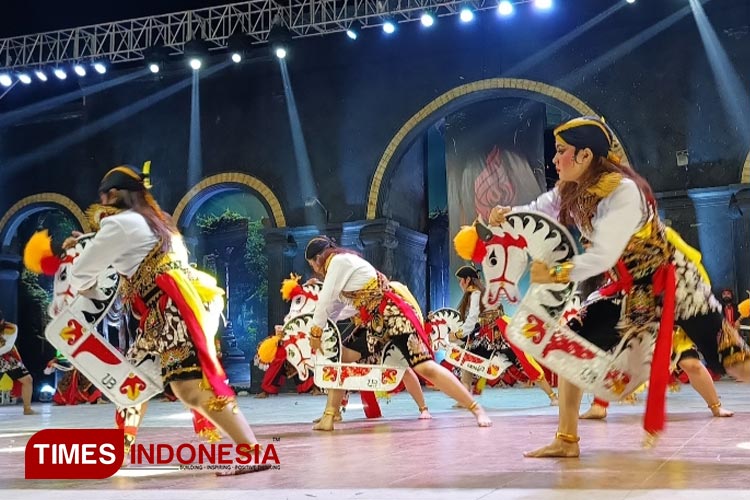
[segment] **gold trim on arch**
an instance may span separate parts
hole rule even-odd
[[[369,192],[366,218],[371,221],[377,217],[377,207],[380,191],[384,177],[393,156],[407,135],[421,122],[437,110],[454,100],[471,93],[492,90],[505,89],[522,90],[545,95],[565,104],[574,109],[582,115],[590,115],[599,116],[591,107],[575,96],[557,87],[540,82],[525,79],[507,78],[492,78],[478,81],[459,86],[441,95],[425,106],[408,120],[393,137],[384,152],[374,173]],[[614,137],[614,152],[623,159],[623,163],[628,163],[627,157],[618,138]],[[750,155],[746,165],[750,171]]]
[[[41,204],[55,204],[65,208],[76,218],[84,232],[90,232],[91,230],[88,220],[80,207],[69,198],[61,194],[48,192],[32,195],[24,198],[15,203],[3,216],[0,220],[0,235],[4,234],[7,225],[15,216],[19,212],[30,205]]]
[[[748,152],[748,154],[743,165],[741,176],[741,183],[750,183],[750,152]]]
[[[266,202],[270,208],[274,221],[276,227],[286,227],[286,220],[281,205],[273,192],[268,186],[258,179],[249,175],[237,172],[226,172],[205,178],[188,191],[181,199],[174,210],[173,219],[179,223],[182,214],[194,197],[204,190],[212,186],[223,184],[238,184],[246,186],[258,193]]]

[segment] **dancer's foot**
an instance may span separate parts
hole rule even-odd
[[[341,411],[340,410],[335,412],[333,421],[336,422],[341,422],[343,419]],[[315,419],[314,419],[312,423],[316,423],[320,422],[323,417],[322,416]]]
[[[432,419],[432,417],[428,410],[428,406],[424,406],[419,408],[420,414],[418,418],[422,420]]]
[[[265,399],[269,397],[269,395],[267,392],[263,391],[262,392],[256,395],[255,398],[258,399]]]
[[[622,404],[629,404],[633,405],[637,403],[638,403],[638,394],[634,392],[627,396],[623,399],[621,401]]]
[[[311,390],[309,395],[316,396],[325,394],[323,390],[316,386],[314,386]]]
[[[555,406],[553,407],[559,406],[559,402],[557,394],[554,391],[547,395],[550,399],[550,406]]]
[[[467,408],[473,413],[476,418],[477,423],[479,427],[488,427],[492,426],[492,421],[481,406],[475,401]]]
[[[335,410],[331,408],[326,408],[322,416],[318,422],[313,426],[313,430],[322,431],[334,431]]]
[[[29,406],[25,406],[23,412],[24,415],[34,415],[38,413]]]
[[[589,410],[579,416],[580,419],[605,419],[607,416],[607,408],[603,406],[596,404],[592,404]]]
[[[714,417],[732,417],[734,414],[734,412],[722,408],[721,402],[719,402],[708,406],[712,413]]]
[[[576,458],[580,456],[580,451],[578,442],[579,438],[575,436],[558,432],[552,443],[536,450],[523,453],[526,458]]]

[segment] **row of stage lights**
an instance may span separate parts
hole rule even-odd
[[[48,81],[49,77],[47,71],[51,71],[54,76],[61,80],[65,80],[68,75],[64,68],[57,67],[51,70],[38,69],[31,71],[21,71],[15,74],[18,81],[23,84],[27,85],[32,83],[32,73],[40,81],[44,82]],[[0,84],[4,87],[10,87],[13,83],[13,79],[11,75],[3,72],[0,76]],[[103,62],[94,62],[91,66],[97,74],[105,74],[107,70],[107,65]],[[87,75],[86,65],[82,64],[75,64],[72,69],[79,77],[83,77]]]
[[[507,0],[502,0],[498,2],[497,11],[500,16],[507,17],[513,15],[515,8],[514,2]],[[468,5],[461,8],[459,12],[459,17],[462,23],[469,23],[473,21],[475,17],[475,11]],[[426,28],[430,28],[435,24],[436,18],[432,12],[426,11],[421,15],[420,20],[421,24]],[[542,11],[552,9],[554,0],[533,0],[534,7]],[[396,22],[388,18],[382,25],[383,32],[389,35],[396,31]],[[356,28],[352,27],[346,30],[346,34],[351,40],[356,40],[359,34]],[[636,0],[625,0],[630,4]]]
[[[498,2],[497,11],[500,16],[507,17],[513,15],[515,11],[514,1],[502,0]],[[460,10],[459,16],[462,23],[471,23],[475,17],[474,9],[466,5]],[[273,54],[280,59],[284,59],[287,54],[286,43],[276,43],[271,45]],[[436,19],[434,14],[428,11],[421,14],[420,21],[424,27],[429,28],[435,24]],[[553,9],[554,0],[531,0],[535,8],[543,11]],[[383,32],[389,35],[395,33],[397,24],[394,20],[388,19],[382,25]],[[23,71],[15,74],[18,81],[26,85],[32,82],[31,72]],[[196,55],[188,58],[188,65],[197,72],[202,66],[202,59]],[[9,87],[14,83],[11,75],[3,72],[0,76],[0,86]],[[161,61],[151,61],[147,60],[147,66],[152,73],[159,73],[161,66]],[[87,74],[86,67],[82,64],[75,64],[72,69],[78,76],[83,77]],[[351,40],[356,40],[360,34],[358,30],[353,26],[346,30],[346,34]],[[64,80],[68,77],[65,70],[58,67],[51,71],[58,79]],[[49,78],[43,69],[33,70],[34,75],[42,82],[46,82]],[[96,62],[91,65],[96,72],[100,74],[106,73],[106,65],[102,62]],[[242,52],[234,50],[231,54],[231,60],[235,63],[240,63],[243,59]],[[624,0],[629,4],[634,4],[637,0]]]

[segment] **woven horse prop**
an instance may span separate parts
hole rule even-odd
[[[451,365],[488,380],[494,380],[500,377],[511,364],[505,356],[493,354],[489,359],[471,352],[459,345],[457,336],[464,332],[464,326],[459,312],[451,308],[441,308],[428,315],[427,329],[432,345],[433,351],[446,350],[445,361]]]
[[[6,323],[4,329],[0,333],[0,355],[6,354],[12,350],[14,346],[17,339],[18,333],[18,328],[15,324]]]
[[[66,359],[101,391],[107,398],[120,407],[137,406],[163,391],[159,360],[148,358],[137,366],[132,365],[121,353],[97,332],[96,327],[105,316],[117,296],[120,278],[113,268],[109,267],[98,276],[96,283],[91,289],[78,293],[71,289],[68,278],[71,267],[93,237],[93,232],[79,237],[75,246],[66,250],[61,257],[53,257],[48,234],[44,231],[34,235],[27,246],[25,260],[31,271],[54,273],[53,299],[47,311],[52,319],[45,329],[45,337]],[[31,265],[33,249],[49,245],[49,250],[43,250],[45,263],[33,270]]]
[[[401,381],[408,365],[401,352],[389,343],[384,348],[380,364],[344,363],[340,361],[342,350],[342,336],[336,324],[329,320],[323,331],[321,350],[313,354],[309,341],[309,332],[312,325],[312,316],[322,284],[314,284],[299,285],[304,292],[304,299],[300,299],[296,308],[301,314],[293,316],[294,302],[283,328],[284,334],[282,344],[286,350],[287,358],[296,369],[301,380],[305,380],[312,372],[316,386],[322,388],[366,392],[377,391],[388,392],[397,388]],[[391,286],[409,301],[413,306],[416,302],[403,285],[397,282],[391,282]]]
[[[653,338],[624,338],[614,350],[606,352],[568,328],[564,322],[566,314],[570,314],[577,283],[557,284],[532,284],[522,298],[518,284],[532,260],[538,260],[552,266],[568,261],[578,252],[571,234],[556,221],[544,214],[524,211],[510,213],[503,224],[495,227],[488,227],[478,222],[462,231],[474,231],[473,244],[462,249],[462,257],[481,263],[486,282],[488,301],[498,300],[502,297],[518,306],[506,330],[508,339],[518,347],[561,376],[572,381],[582,389],[606,400],[620,400],[648,380],[654,345]]]

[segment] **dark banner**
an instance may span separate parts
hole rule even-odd
[[[455,235],[462,225],[471,224],[478,216],[486,221],[492,207],[496,205],[514,206],[528,203],[540,194],[544,185],[544,147],[545,105],[524,99],[496,99],[469,105],[446,118],[445,135],[446,165],[448,193],[448,210],[450,234]],[[454,278],[451,288],[451,301],[455,306],[460,298],[461,292]],[[455,271],[463,263],[453,250],[451,256],[451,270]]]

